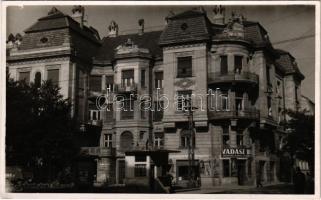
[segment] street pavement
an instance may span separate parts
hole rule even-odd
[[[293,185],[289,184],[285,184],[281,183],[283,184],[271,185],[266,186],[259,188],[254,187],[256,186],[226,186],[222,187],[222,186],[218,187],[208,188],[204,188],[196,190],[184,191],[176,191],[176,193],[181,194],[294,194],[293,187]]]

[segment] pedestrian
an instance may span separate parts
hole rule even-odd
[[[308,194],[314,194],[314,180],[311,174],[309,172],[307,173],[306,182],[306,189],[305,193]]]
[[[300,167],[298,167],[297,166],[296,171],[294,178],[294,189],[296,194],[304,194],[305,184],[305,177],[304,173],[301,172]]]
[[[258,174],[256,180],[256,186],[257,188],[262,187],[263,187],[263,186],[261,182],[261,174]]]

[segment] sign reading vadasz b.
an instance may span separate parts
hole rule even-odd
[[[250,155],[250,149],[246,148],[223,148],[222,151],[222,156],[245,156]]]

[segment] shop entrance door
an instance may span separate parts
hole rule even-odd
[[[246,176],[245,177],[246,169],[245,160],[237,160],[237,169],[238,181],[238,185],[243,185],[245,184],[245,180]]]

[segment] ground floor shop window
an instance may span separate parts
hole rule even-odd
[[[135,177],[145,177],[147,174],[146,164],[135,164]]]

